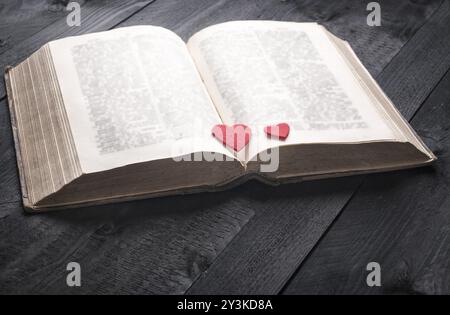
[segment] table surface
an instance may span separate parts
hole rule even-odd
[[[411,170],[270,187],[257,182],[250,182],[229,191],[154,199],[37,215],[28,215],[22,210],[15,155],[3,82],[0,86],[0,293],[48,293],[81,294],[92,293],[185,294],[351,294],[427,294],[450,293],[450,72],[450,1],[381,1],[381,27],[371,27],[366,24],[366,1],[192,0],[162,0],[150,1],[94,0],[81,2],[81,27],[69,27],[66,22],[65,1],[10,1],[0,4],[0,66],[15,65],[50,40],[67,36],[141,24],[159,25],[173,30],[185,39],[204,27],[225,21],[256,19],[306,22],[317,21],[341,38],[348,41],[369,71],[439,159],[434,166]],[[81,265],[82,287],[66,286],[67,264],[73,261]],[[378,262],[381,267],[381,287],[369,287],[366,282],[368,262]]]

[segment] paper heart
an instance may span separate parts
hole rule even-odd
[[[288,136],[290,132],[290,128],[288,124],[286,123],[281,123],[276,125],[266,126],[264,129],[264,131],[268,136],[280,139],[281,140],[285,140]]]
[[[243,124],[236,124],[232,126],[221,124],[219,125],[215,125],[212,130],[212,134],[225,145],[231,148],[235,151],[238,152],[244,148],[249,142],[251,137],[251,131],[249,127]]]

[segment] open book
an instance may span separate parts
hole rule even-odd
[[[6,81],[25,208],[39,211],[67,207],[174,194],[223,189],[252,178],[275,184],[283,182],[407,168],[427,164],[436,159],[433,153],[426,147],[364,68],[348,44],[332,35],[323,27],[315,23],[295,23],[264,21],[240,21],[215,25],[198,32],[186,43],[170,30],[152,26],[138,26],[62,39],[50,42],[16,67],[7,69]],[[244,149],[237,152],[224,145],[210,134],[216,124],[246,124],[251,130],[251,139]],[[286,122],[290,127],[290,135],[284,140],[268,137],[263,127]]]

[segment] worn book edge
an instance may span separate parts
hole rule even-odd
[[[438,159],[423,141],[421,137],[417,133],[406,118],[401,113],[392,101],[386,94],[375,79],[372,76],[356,54],[348,42],[339,38],[329,31],[323,26],[321,26],[330,39],[330,41],[335,47],[345,61],[347,65],[363,87],[367,94],[370,95],[384,106],[388,106],[392,111],[390,114],[387,108],[384,108],[389,118],[395,122],[395,118],[398,119],[402,126],[398,126],[399,130],[407,137],[411,138],[417,141],[420,148],[417,148],[428,155],[433,162]],[[354,61],[358,64],[358,68],[349,60],[345,56],[342,45],[344,45],[347,49],[348,53],[352,56]],[[405,128],[409,135],[405,133]]]
[[[15,150],[17,163],[17,167],[18,171],[21,190],[22,200],[24,206],[27,211],[31,211],[34,210],[34,206],[30,202],[28,196],[28,192],[26,184],[22,157],[18,132],[16,116],[14,99],[12,91],[12,85],[10,76],[11,66],[7,66],[5,69],[5,74],[4,76],[9,110]]]
[[[36,206],[30,205],[27,198],[24,198],[24,204],[26,212],[36,213],[46,212],[60,210],[111,204],[132,201],[136,201],[154,198],[187,195],[201,193],[211,193],[225,191],[241,185],[251,180],[256,180],[271,186],[276,186],[284,184],[293,184],[307,181],[346,177],[358,175],[362,175],[409,169],[426,166],[435,161],[431,159],[420,164],[416,163],[407,164],[399,166],[387,167],[375,169],[359,170],[346,171],[329,173],[325,173],[295,176],[289,176],[276,179],[267,177],[259,173],[249,173],[212,186],[207,185],[203,186],[176,189],[135,195],[117,196],[68,204],[57,204],[49,206]]]

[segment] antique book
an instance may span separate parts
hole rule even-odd
[[[186,43],[170,30],[153,26],[136,26],[56,40],[48,43],[23,62],[6,70],[7,91],[25,209],[40,211],[175,194],[220,190],[250,179],[257,179],[270,184],[401,169],[429,164],[436,159],[363,66],[347,42],[336,37],[319,24],[264,21],[237,21],[211,26],[193,35]],[[242,148],[236,149],[211,134],[215,125],[231,126],[243,123],[251,132],[251,136]],[[284,139],[268,135],[264,129],[281,123],[289,126],[289,135]]]

